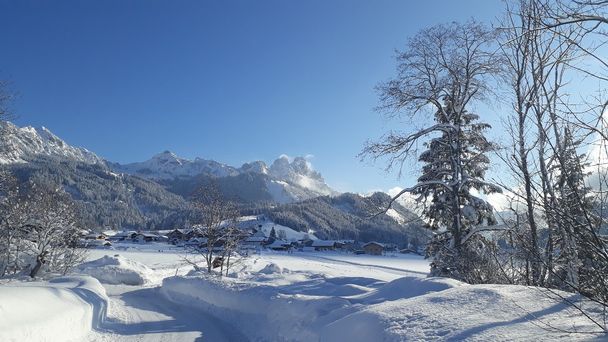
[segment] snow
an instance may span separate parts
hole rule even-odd
[[[286,226],[280,225],[268,220],[262,220],[257,216],[248,216],[240,219],[240,226],[243,228],[250,226],[254,228],[263,232],[266,237],[270,236],[270,233],[273,227],[278,238],[279,236],[279,231],[285,231],[285,237],[287,241],[295,241],[303,239],[307,237],[314,240],[318,238],[313,234],[309,234],[305,232],[300,232]]]
[[[427,341],[431,340],[472,341],[515,341],[519,340],[556,341],[590,340],[594,335],[582,333],[597,330],[590,322],[582,318],[576,310],[538,288],[510,285],[473,285],[455,287],[425,295],[385,302],[370,306],[338,320],[326,326],[321,334],[320,341],[330,341],[345,340],[354,342],[375,340],[380,341]],[[567,297],[576,301],[576,295],[561,293]],[[579,332],[570,334],[563,332],[559,329]]]
[[[387,215],[395,220],[397,223],[402,224],[405,222],[405,218],[394,209],[393,208],[389,208],[386,212]]]
[[[47,282],[10,283],[0,287],[0,341],[12,342],[31,341],[79,341],[90,332],[92,328],[99,327],[104,321],[108,305],[108,299],[104,289],[98,281],[89,277],[74,277],[57,278]]]
[[[150,281],[148,276],[153,272],[147,266],[136,261],[130,260],[118,255],[111,256],[105,255],[102,258],[84,263],[78,267],[78,271],[91,276],[97,279],[102,283],[113,284],[142,285]]]
[[[200,339],[214,341],[411,341],[443,340],[500,341],[525,340],[554,341],[587,340],[597,336],[584,333],[593,330],[594,326],[569,306],[544,290],[532,287],[501,285],[468,285],[451,279],[427,277],[430,262],[416,255],[395,254],[386,256],[357,255],[340,252],[264,252],[236,261],[229,276],[221,278],[194,271],[183,259],[183,250],[172,246],[151,243],[147,244],[124,244],[119,257],[109,250],[91,250],[90,259],[81,269],[116,267],[148,276],[142,285],[104,284],[109,300],[109,305],[99,282],[89,277],[49,282],[13,282],[0,288],[0,341],[43,340],[44,336],[52,336],[52,340],[103,341],[191,341]],[[593,315],[601,312],[590,303],[585,303],[588,312]],[[575,294],[559,293],[570,300],[581,300]],[[570,335],[552,327],[583,332]],[[123,278],[120,274],[109,277],[112,281]],[[88,283],[75,279],[88,279]]]

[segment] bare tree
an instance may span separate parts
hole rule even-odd
[[[77,244],[80,232],[78,225],[78,219],[74,205],[69,195],[51,185],[41,184],[33,184],[26,195],[26,214],[22,228],[25,239],[29,242],[27,246],[29,254],[35,258],[35,263],[29,275],[34,278],[44,264],[48,264],[49,270],[65,274],[75,265],[82,262],[85,256],[85,251],[77,248]]]
[[[197,252],[202,255],[205,261],[208,273],[211,273],[216,257],[220,257],[219,261],[223,264],[222,254],[219,250],[226,251],[225,246],[232,250],[235,244],[236,235],[234,231],[234,226],[238,215],[238,211],[235,205],[223,197],[216,183],[210,182],[197,190],[194,195],[192,205],[198,217],[200,229],[202,237],[206,239],[206,243],[196,248]]]

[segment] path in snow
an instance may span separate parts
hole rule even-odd
[[[116,285],[104,285],[110,298],[110,310],[107,322],[102,325],[102,331],[98,330],[91,333],[89,341],[139,341],[144,342],[161,341],[165,342],[176,341],[248,341],[244,337],[238,334],[234,328],[204,312],[187,307],[180,306],[166,300],[159,292],[159,287],[147,287]]]

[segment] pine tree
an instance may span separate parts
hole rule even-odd
[[[478,122],[479,118],[476,114],[469,113],[465,110],[457,111],[450,99],[445,99],[443,109],[435,113],[435,123],[444,127],[440,135],[424,145],[428,148],[419,156],[419,161],[423,163],[422,174],[418,179],[418,185],[413,192],[431,203],[425,207],[423,214],[427,219],[429,229],[441,232],[436,235],[427,252],[434,258],[432,274],[438,276],[448,276],[474,282],[483,281],[483,279],[472,279],[468,268],[475,264],[477,259],[482,258],[481,251],[475,249],[486,241],[478,236],[472,238],[479,226],[496,224],[493,209],[486,201],[471,194],[471,188],[487,194],[501,191],[498,187],[484,181],[485,173],[488,168],[489,160],[485,154],[495,148],[485,137],[483,132],[491,126]]]
[[[555,186],[558,190],[557,207],[556,212],[559,230],[556,235],[558,237],[555,242],[557,254],[555,258],[556,269],[554,273],[553,285],[567,289],[578,291],[586,295],[596,297],[601,294],[606,295],[608,268],[604,258],[598,257],[597,252],[605,252],[605,242],[599,238],[600,219],[595,212],[595,204],[591,190],[585,183],[585,177],[589,174],[585,172],[585,156],[577,151],[583,141],[573,139],[573,133],[567,126],[564,130],[563,144],[556,172],[558,176]]]

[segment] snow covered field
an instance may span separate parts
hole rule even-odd
[[[0,341],[69,341],[381,341],[472,340],[479,341],[540,340],[591,340],[600,336],[583,332],[595,330],[593,325],[574,310],[540,289],[520,286],[492,285],[470,286],[451,279],[425,277],[429,267],[428,261],[414,255],[375,256],[328,252],[268,252],[252,255],[234,267],[234,272],[221,280],[191,271],[192,267],[185,262],[182,250],[162,245],[125,245],[123,249],[91,251],[88,262],[79,271],[99,279],[103,286],[90,277],[70,278],[49,283],[13,283],[0,287]],[[571,300],[579,300],[575,295],[563,294]],[[571,335],[563,330],[580,332]]]

